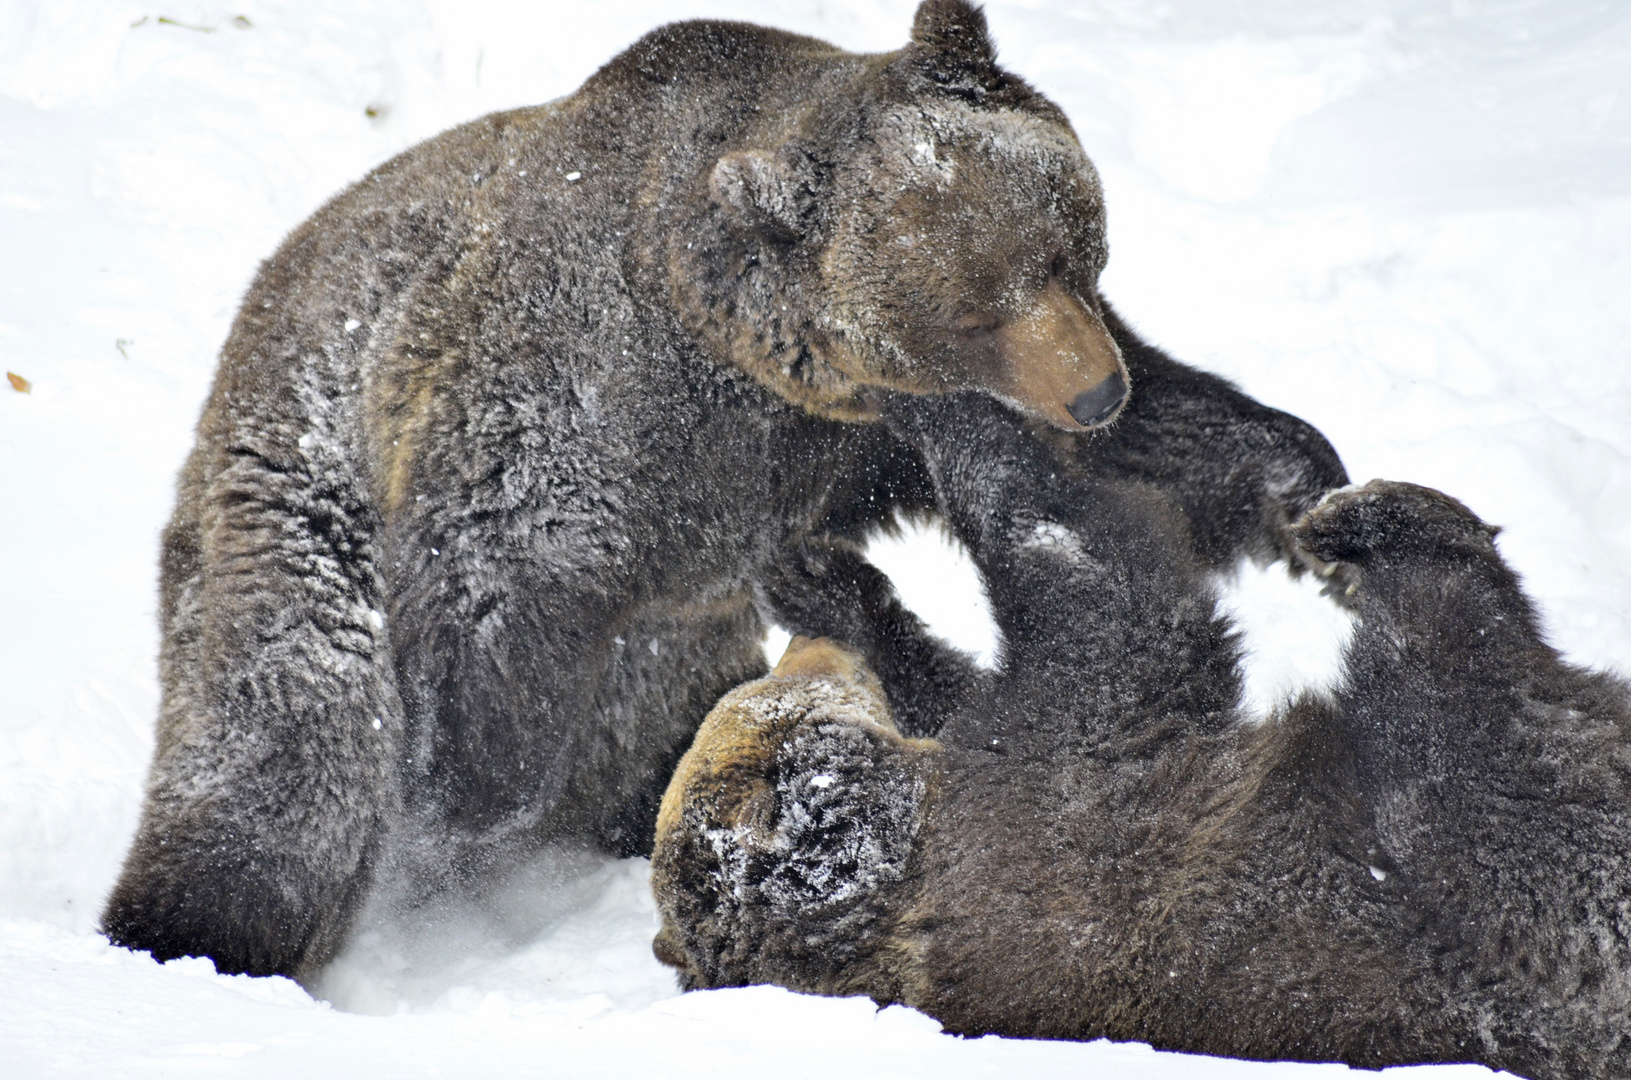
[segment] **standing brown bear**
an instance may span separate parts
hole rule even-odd
[[[1141,345],[1106,307],[1095,288],[1106,257],[1100,183],[1061,112],[995,63],[983,16],[962,0],[927,0],[903,50],[853,56],[818,41],[738,23],[676,23],[642,38],[561,102],[482,118],[410,150],[344,192],[294,232],[256,277],[228,340],[163,543],[160,729],[140,829],[103,919],[112,940],[158,955],[208,954],[221,970],[308,975],[334,953],[368,890],[389,880],[412,896],[480,884],[546,842],[585,843],[624,853],[647,850],[662,786],[707,709],[726,688],[763,671],[754,587],[777,552],[816,530],[856,536],[896,511],[933,505],[921,461],[876,418],[891,397],[983,390],[1112,468],[1153,477],[1176,492],[1219,560],[1276,547],[1282,524],[1343,475],[1335,455],[1315,431]],[[1114,433],[1073,435],[1103,424],[1122,410]]]
[[[1631,1077],[1631,686],[1566,664],[1541,639],[1534,610],[1493,545],[1494,531],[1452,499],[1426,488],[1380,482],[1336,491],[1291,529],[1306,554],[1341,575],[1359,621],[1331,696],[1303,698],[1261,725],[1239,713],[1238,647],[1166,495],[1122,478],[1056,468],[989,403],[965,397],[892,402],[890,416],[920,447],[943,504],[984,576],[1006,645],[1001,669],[926,703],[943,721],[934,739],[904,737],[890,718],[894,691],[876,682],[862,656],[825,639],[797,639],[773,675],[728,694],[704,725],[662,803],[652,874],[664,923],[655,948],[691,988],[770,982],[809,992],[866,995],[919,1008],[961,1034],[1145,1041],[1162,1048],[1262,1059],[1340,1060],[1361,1067],[1471,1060],[1540,1080]],[[816,542],[767,580],[789,625],[865,643],[878,621],[907,619],[851,546]]]

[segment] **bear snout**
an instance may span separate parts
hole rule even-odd
[[[1120,371],[1112,373],[1093,388],[1079,394],[1067,407],[1071,416],[1084,427],[1092,427],[1103,423],[1117,412],[1127,397],[1127,384]]]
[[[1129,385],[1125,365],[1119,349],[1100,316],[1054,279],[1044,288],[1029,311],[1018,320],[997,330],[996,337],[1003,368],[992,389],[1028,414],[1069,431],[1105,423],[1113,417],[1127,397]]]

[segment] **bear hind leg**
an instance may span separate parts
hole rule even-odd
[[[308,976],[334,953],[370,879],[385,820],[399,803],[396,760],[402,713],[391,668],[367,506],[342,482],[319,483],[308,470],[274,468],[258,455],[242,454],[206,483],[195,460],[183,475],[180,505],[165,538],[161,715],[138,834],[103,914],[103,928],[112,941],[163,958],[208,955],[222,972]]]

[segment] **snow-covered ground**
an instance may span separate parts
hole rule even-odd
[[[155,707],[155,544],[219,344],[256,262],[325,197],[387,156],[463,118],[565,94],[620,47],[662,20],[699,15],[756,19],[874,51],[902,43],[912,12],[906,0],[632,0],[542,4],[488,0],[164,1],[0,0],[0,367],[32,382],[27,394],[0,384],[0,1074],[150,1076],[213,1070],[280,1075],[659,1074],[770,1070],[777,1076],[1098,1073],[1108,1077],[1303,1077],[1338,1067],[1247,1064],[1153,1053],[1145,1047],[953,1040],[919,1014],[762,988],[679,997],[648,951],[653,915],[641,861],[590,867],[511,924],[416,955],[416,968],[392,969],[386,942],[334,975],[335,1010],[285,981],[217,977],[203,960],[160,965],[105,945],[94,918],[134,825]],[[1105,291],[1151,339],[1321,426],[1359,480],[1380,475],[1438,485],[1506,529],[1500,544],[1541,603],[1555,643],[1580,662],[1631,667],[1631,6],[1623,2],[1517,0],[993,0],[988,10],[1004,59],[1063,105],[1107,181],[1113,253]],[[1230,594],[1254,648],[1254,700],[1328,672],[1341,621],[1280,575],[1245,570]],[[931,536],[878,551],[889,567],[916,572],[948,635],[977,649],[985,639],[977,602],[932,579],[951,560]]]

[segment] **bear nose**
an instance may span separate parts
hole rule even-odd
[[[1105,421],[1120,407],[1127,395],[1127,384],[1119,371],[1110,374],[1094,387],[1078,395],[1067,407],[1070,414],[1077,422],[1085,427],[1090,427]]]

